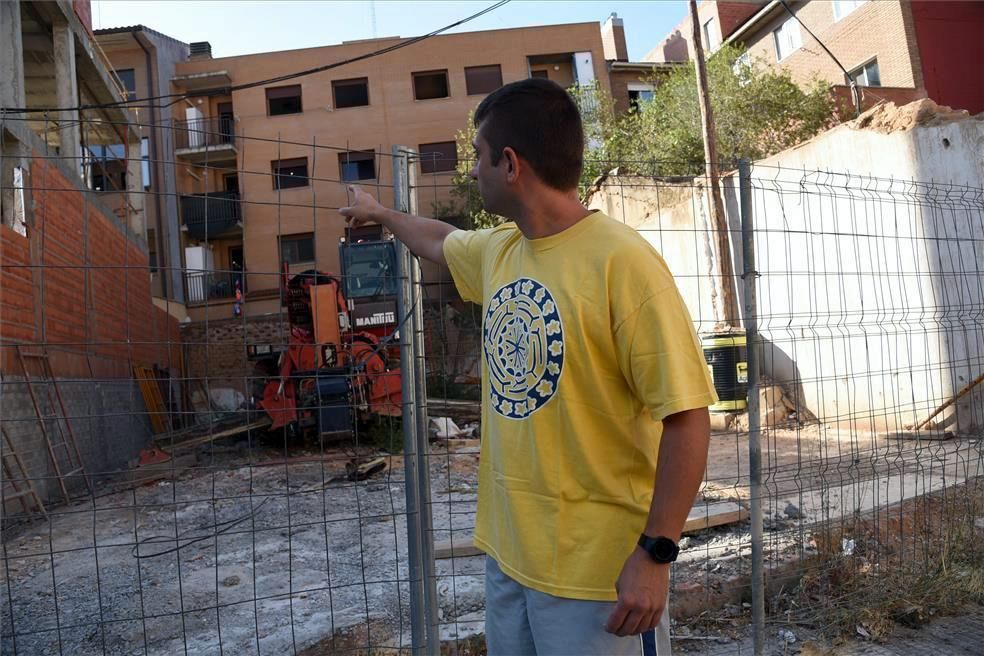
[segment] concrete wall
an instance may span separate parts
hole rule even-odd
[[[978,154],[984,149],[984,121],[919,113],[922,101],[891,127],[860,129],[845,124],[798,147],[757,163],[753,170],[759,321],[764,344],[764,373],[794,393],[822,420],[892,430],[916,423],[984,370],[984,289],[981,284],[984,261],[984,166]],[[695,185],[679,187],[623,179],[609,181],[590,202],[637,227],[664,254],[701,329],[711,309],[709,268],[713,260],[706,244],[705,200]],[[977,389],[935,420],[943,427],[964,431],[984,426],[984,390]],[[723,180],[735,271],[742,271],[736,175]]]

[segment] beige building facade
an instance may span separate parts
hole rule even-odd
[[[849,73],[859,77],[863,86],[918,88],[924,86],[910,4],[893,0],[850,0],[837,2],[789,2],[795,18],[780,5],[768,5],[758,14],[727,37],[728,42],[744,43],[751,58],[769,65],[779,65],[788,70],[796,81],[805,83],[814,77],[825,80],[831,84],[842,85],[848,82],[839,66],[801,26],[805,25],[833,53]]]
[[[596,83],[611,93],[609,61],[617,60],[619,44],[609,36],[607,49],[599,22],[441,35],[389,52],[293,79],[237,89],[236,85],[277,77],[334,62],[345,62],[406,41],[396,38],[342,43],[334,46],[213,59],[206,44],[191,44],[191,58],[177,65],[170,83],[175,93],[234,88],[228,93],[187,98],[176,105],[172,125],[179,210],[183,233],[189,315],[194,320],[232,316],[236,287],[242,291],[247,317],[280,312],[280,270],[285,260],[292,272],[311,268],[339,273],[339,241],[344,235],[344,222],[337,210],[348,202],[346,185],[353,182],[371,190],[385,205],[393,205],[393,146],[406,146],[426,156],[416,166],[418,209],[426,215],[435,202],[447,201],[456,160],[454,140],[478,102],[502,84],[531,77],[544,77],[565,85]]]
[[[984,110],[984,85],[980,84],[979,62],[984,61],[984,3],[941,0],[754,0],[722,1],[702,0],[698,7],[701,37],[707,51],[712,53],[725,42],[746,47],[749,60],[761,66],[786,69],[797,83],[805,85],[814,80],[824,80],[849,108],[855,105],[851,84],[857,87],[861,110],[885,100],[903,103],[928,96],[940,104],[976,113]],[[674,31],[643,59],[654,62],[681,61],[692,57],[691,20],[686,16]]]

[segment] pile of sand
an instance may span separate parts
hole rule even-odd
[[[941,106],[930,99],[924,98],[899,107],[892,101],[877,105],[846,125],[854,129],[867,129],[885,133],[911,130],[918,126],[934,126],[970,118],[969,112],[965,110],[955,110],[945,106]]]

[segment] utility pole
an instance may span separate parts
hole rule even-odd
[[[721,315],[715,318],[721,328],[739,328],[739,316],[736,297],[730,247],[729,233],[722,200],[717,164],[716,142],[713,113],[708,96],[706,67],[702,42],[701,28],[696,0],[689,0],[695,68],[697,77],[698,99],[701,112],[706,174],[709,183],[711,219],[716,245],[718,282],[717,286],[721,295]]]

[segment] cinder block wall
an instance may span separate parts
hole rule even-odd
[[[289,335],[286,319],[282,320],[278,314],[258,317],[221,319],[188,323],[181,326],[182,339],[184,344],[187,378],[194,382],[193,391],[197,388],[197,382],[210,389],[233,388],[248,396],[248,380],[255,366],[246,358],[246,345],[253,343],[285,344]]]

